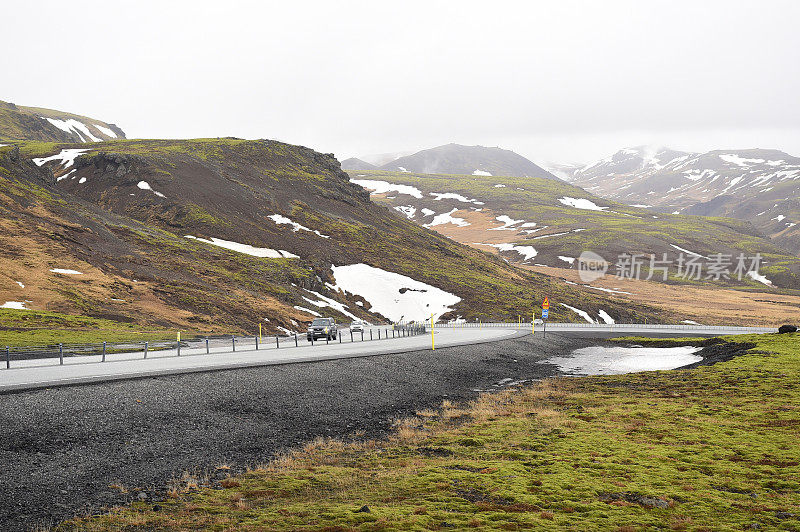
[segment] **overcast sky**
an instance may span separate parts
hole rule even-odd
[[[350,2],[171,2],[72,2],[17,2],[4,6],[3,47],[0,57],[3,75],[0,100],[79,113],[118,124],[131,137],[215,137],[274,138],[334,153],[341,159],[354,155],[419,149],[452,142],[510,148],[536,161],[589,162],[629,145],[658,144],[684,149],[775,147],[800,156],[800,1],[554,1]]]

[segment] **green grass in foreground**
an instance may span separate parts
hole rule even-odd
[[[70,315],[52,312],[30,311],[0,309],[0,347],[11,346],[22,346],[82,343],[145,341],[176,339],[177,330],[162,330],[142,331],[140,325],[96,318]],[[183,337],[191,336],[184,331]]]
[[[757,343],[757,348],[730,361],[699,369],[547,381],[525,389],[482,396],[477,402],[461,407],[444,402],[441,410],[419,412],[417,417],[400,423],[394,436],[383,442],[316,441],[241,476],[226,480],[224,489],[197,489],[190,481],[154,510],[153,503],[136,503],[103,516],[62,523],[59,530],[270,530],[274,529],[327,530],[460,529],[471,527],[507,530],[530,529],[611,530],[669,529],[682,530],[742,530],[756,523],[763,529],[800,530],[800,473],[798,445],[800,422],[800,335],[737,336],[728,341]],[[370,511],[355,511],[366,505]]]

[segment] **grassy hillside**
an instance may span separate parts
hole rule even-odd
[[[0,243],[7,252],[0,260],[0,300],[27,302],[27,308],[77,314],[134,323],[145,329],[178,327],[205,332],[255,331],[260,321],[268,331],[296,330],[313,317],[304,308],[350,320],[336,305],[363,319],[381,320],[361,296],[334,290],[331,266],[362,263],[408,276],[461,297],[450,316],[461,315],[469,319],[514,319],[529,312],[545,295],[596,314],[601,308],[621,319],[655,319],[679,321],[679,317],[641,305],[617,304],[593,293],[510,267],[500,259],[452,241],[370,201],[368,194],[350,182],[332,156],[277,142],[230,139],[199,139],[183,141],[129,140],[82,146],[35,142],[0,149],[0,226]],[[282,250],[299,258],[260,258],[189,239],[187,235],[207,239],[221,239],[259,248]],[[69,166],[57,159],[38,167],[31,160],[78,148],[86,150]],[[554,319],[581,320],[579,316],[563,307],[554,310]],[[276,223],[270,216],[283,216],[304,229]],[[53,269],[72,269],[83,275],[62,275]],[[320,301],[322,295],[334,303]]]
[[[419,411],[417,417],[399,422],[396,433],[387,441],[314,441],[240,477],[230,478],[212,488],[198,488],[199,479],[189,478],[175,485],[170,498],[160,503],[137,503],[102,516],[63,523],[58,530],[244,529],[347,530],[447,529],[542,530],[732,530],[755,529],[800,530],[800,469],[796,447],[800,392],[795,384],[800,377],[797,334],[727,338],[722,349],[745,354],[713,366],[625,375],[549,380],[529,388],[485,395],[471,405],[454,405],[445,401],[440,410]]]
[[[584,251],[592,251],[602,256],[613,266],[621,254],[655,255],[660,259],[665,252],[670,260],[678,257],[681,248],[707,257],[719,253],[752,256],[759,252],[763,258],[762,273],[778,287],[800,289],[800,259],[780,248],[747,222],[728,218],[664,214],[599,198],[575,186],[549,179],[488,176],[425,175],[405,172],[350,171],[354,180],[377,180],[416,187],[422,193],[421,198],[394,191],[372,197],[394,208],[416,209],[410,219],[420,224],[432,224],[435,215],[426,215],[421,211],[426,208],[438,215],[458,208],[451,216],[462,219],[467,225],[441,224],[431,228],[469,245],[507,243],[535,248],[537,255],[524,261],[521,255],[513,251],[502,251],[502,255],[511,261],[567,268],[570,264],[558,257],[577,257]],[[765,288],[751,278],[738,281],[716,283],[741,288]],[[497,216],[506,216],[519,221],[507,230],[497,230],[503,226]],[[591,202],[588,209],[566,205],[570,198]],[[468,200],[449,198],[437,199],[436,193],[456,193]],[[676,276],[672,268],[669,282],[685,282]],[[646,278],[649,262],[647,258],[643,271]]]
[[[66,112],[43,108],[19,106],[12,103],[0,101],[0,141],[24,140],[64,142],[86,142],[99,141],[120,138],[125,139],[125,133],[117,126],[101,120]],[[49,122],[47,118],[51,119],[55,122]]]

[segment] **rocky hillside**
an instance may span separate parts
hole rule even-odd
[[[559,179],[551,173],[522,156],[512,151],[495,147],[469,146],[454,144],[449,144],[421,151],[416,153],[398,158],[381,166],[381,170],[429,174],[451,174],[488,176],[497,175],[523,177],[539,177],[553,179]]]
[[[260,321],[270,331],[296,330],[318,314],[333,315],[342,320],[422,319],[432,314],[446,318],[511,319],[530,310],[545,295],[596,316],[601,310],[620,320],[652,315],[664,320],[677,319],[645,305],[625,305],[607,300],[591,290],[564,285],[542,275],[522,271],[489,254],[455,242],[371,201],[368,193],[350,181],[334,157],[300,147],[267,140],[203,139],[183,141],[117,141],[94,144],[18,143],[0,148],[0,247],[0,305],[101,317],[140,324],[211,330],[234,329],[253,332]],[[581,321],[581,316],[560,305],[553,313],[556,319]]]
[[[125,133],[116,125],[92,118],[59,111],[41,108],[18,106],[12,103],[0,101],[0,141],[17,140],[25,140],[84,143],[118,139],[125,139]]]
[[[715,284],[739,288],[762,288],[767,284],[792,289],[800,288],[800,259],[785,252],[748,223],[729,218],[713,218],[662,213],[600,198],[570,184],[548,179],[476,176],[432,175],[403,172],[351,172],[353,182],[372,192],[374,199],[385,203],[415,222],[473,247],[498,253],[510,262],[526,266],[575,268],[577,258],[583,251],[592,251],[603,257],[611,266],[611,273],[616,273],[614,266],[622,255],[638,255],[643,279],[648,274],[650,254],[677,261],[679,255],[702,257],[705,263],[716,254],[751,257],[760,254],[764,259],[760,271],[765,277],[701,280]],[[694,279],[678,277],[677,264],[673,264],[667,279],[669,283],[693,283]]]
[[[718,150],[705,153],[685,153],[664,148],[658,149],[640,147],[623,150],[608,158],[575,171],[570,177],[571,182],[599,196],[631,204],[650,206],[660,211],[711,216],[725,216],[747,221],[774,239],[777,244],[796,254],[800,251],[800,159],[780,151],[759,149],[747,150]]]

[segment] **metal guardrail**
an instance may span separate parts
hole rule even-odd
[[[645,330],[686,330],[715,332],[716,331],[734,331],[758,333],[769,332],[777,332],[777,327],[755,326],[725,326],[682,324],[619,323],[611,324],[581,323],[547,322],[547,329],[593,329],[607,331],[634,329]],[[462,328],[498,328],[531,329],[531,322],[470,322],[460,323],[435,323],[435,328],[457,329]],[[535,327],[537,331],[544,325],[537,320]]]
[[[80,358],[86,361],[107,362],[122,355],[139,354],[143,360],[158,352],[163,358],[165,352],[171,352],[169,356],[181,356],[203,354],[220,354],[247,351],[272,350],[320,344],[366,342],[408,337],[426,334],[427,328],[424,324],[391,324],[383,326],[369,326],[359,332],[353,332],[348,328],[338,329],[336,339],[319,339],[308,341],[305,333],[277,336],[232,336],[195,338],[178,341],[150,341],[115,343],[106,342],[89,344],[60,344],[41,346],[0,347],[0,369],[12,369],[12,362],[43,360],[50,362],[57,361],[52,364],[17,364],[17,367],[32,367],[48,365],[64,365],[64,359]]]

